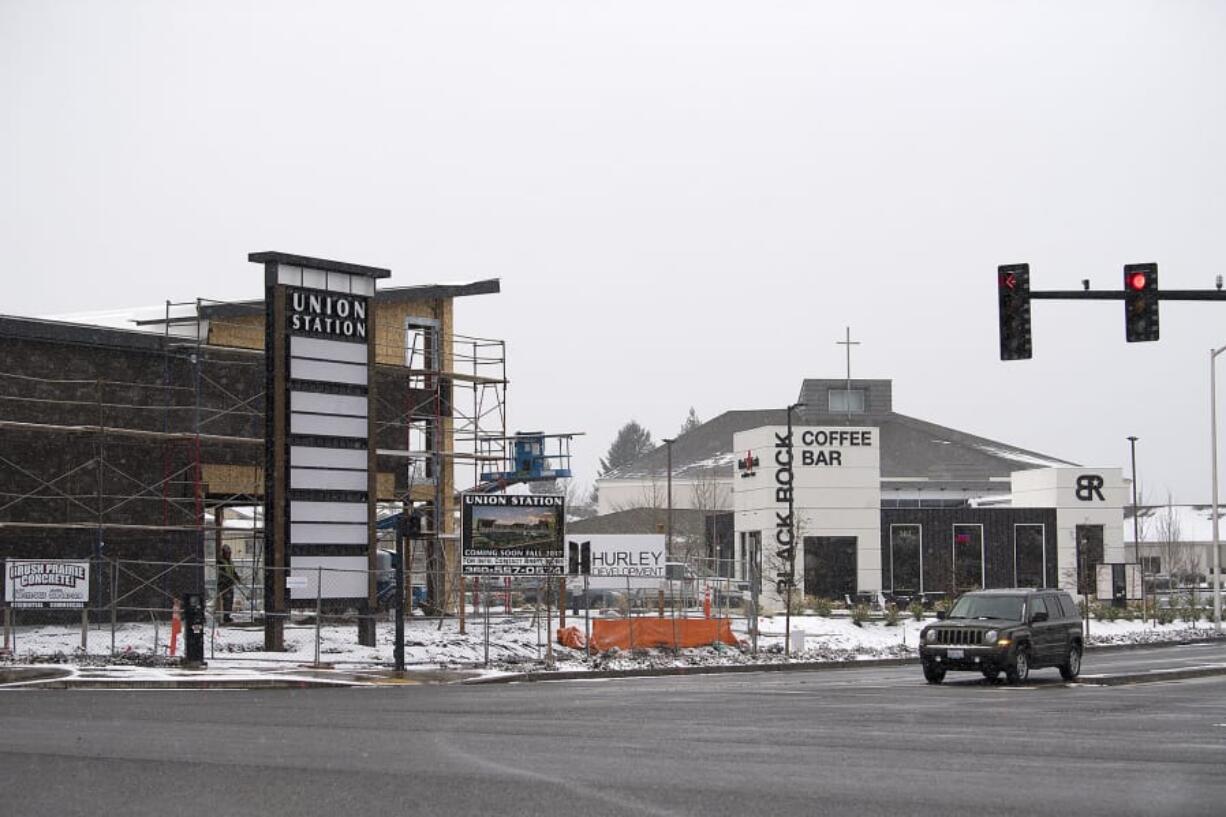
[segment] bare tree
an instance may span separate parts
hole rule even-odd
[[[665,532],[667,524],[667,488],[666,481],[658,475],[652,474],[641,486],[637,497],[626,501],[613,503],[611,507],[614,512],[621,512],[642,509],[647,509],[652,532]]]
[[[674,531],[674,548],[678,556],[692,562],[701,559],[711,559],[719,555],[708,548],[708,520],[716,514],[725,511],[729,505],[729,487],[720,479],[717,470],[708,470],[700,472],[689,481],[689,512],[683,515],[683,521]]]
[[[1173,579],[1182,567],[1182,557],[1177,565],[1176,553],[1185,549],[1178,546],[1183,533],[1179,526],[1179,515],[1171,498],[1171,492],[1166,493],[1166,505],[1156,515],[1154,521],[1154,539],[1165,556],[1162,560],[1166,567],[1166,571]]]

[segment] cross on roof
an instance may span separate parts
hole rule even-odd
[[[850,327],[846,327],[846,331],[845,340],[840,341],[836,341],[836,345],[841,345],[845,346],[847,363],[846,364],[847,394],[845,398],[848,419],[850,419],[851,413],[851,356],[852,346],[860,345],[859,341],[851,340]]]

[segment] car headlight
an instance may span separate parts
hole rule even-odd
[[[929,629],[924,632],[924,640],[930,643],[935,641],[937,637],[937,633],[935,629]]]
[[[992,642],[996,640],[999,634],[997,630],[993,629],[984,633],[983,640],[986,642]]]

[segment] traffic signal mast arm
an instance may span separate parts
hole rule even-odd
[[[1030,291],[1030,300],[1125,300],[1128,294],[1124,291],[1094,290],[1055,290],[1051,291]],[[1186,301],[1226,301],[1226,291],[1216,290],[1161,290],[1156,293],[1157,300]]]

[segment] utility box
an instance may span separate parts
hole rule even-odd
[[[790,632],[790,651],[793,653],[799,653],[804,651],[805,647],[806,633],[804,630],[792,629]]]
[[[187,593],[182,596],[182,612],[184,623],[185,640],[184,645],[184,660],[186,664],[204,665],[205,608],[203,595],[198,593]]]

